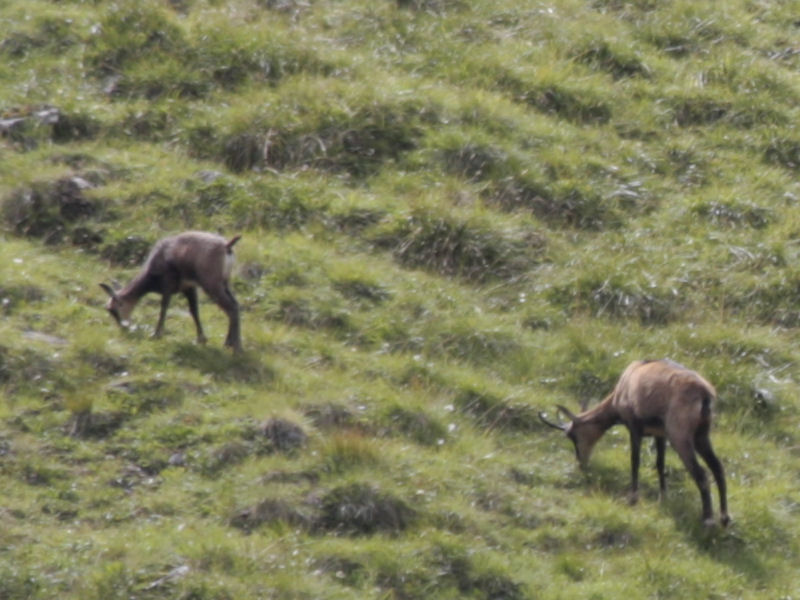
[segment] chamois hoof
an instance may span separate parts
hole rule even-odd
[[[731,517],[727,514],[723,514],[721,517],[720,522],[723,527],[728,527],[731,522]]]
[[[632,506],[637,504],[639,499],[638,492],[630,492],[628,495],[628,504]]]
[[[231,349],[236,353],[242,352],[242,345],[241,341],[236,339],[237,338],[232,338],[228,337],[225,341],[224,346]]]
[[[713,517],[708,517],[703,519],[703,525],[707,528],[711,528],[716,526],[716,522],[714,518]]]

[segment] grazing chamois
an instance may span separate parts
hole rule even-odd
[[[229,324],[225,345],[237,351],[241,350],[239,310],[238,304],[229,287],[229,279],[234,262],[233,245],[242,237],[238,235],[229,240],[212,233],[190,231],[159,240],[152,249],[141,271],[122,290],[116,291],[106,283],[99,284],[111,296],[105,307],[121,327],[126,328],[130,315],[141,298],[149,292],[161,293],[160,315],[154,334],[156,338],[162,334],[167,310],[173,294],[181,292],[186,298],[196,326],[198,343],[205,343],[206,339],[199,319],[197,293],[197,286],[201,287],[209,296],[228,316]]]
[[[621,375],[613,391],[597,406],[575,415],[559,404],[557,410],[571,420],[567,424],[551,422],[540,412],[539,417],[547,425],[562,430],[573,443],[580,466],[585,469],[595,443],[608,429],[617,424],[624,424],[629,431],[631,448],[631,504],[638,500],[638,476],[641,442],[644,436],[654,436],[657,454],[656,461],[661,496],[665,493],[664,455],[667,438],[676,451],[699,488],[702,502],[702,518],[706,525],[714,524],[712,504],[706,472],[696,459],[695,452],[700,454],[712,472],[718,488],[720,500],[721,524],[726,527],[730,520],[727,510],[726,485],[723,467],[713,450],[709,435],[711,423],[711,405],[716,396],[715,388],[699,374],[671,360],[665,359],[650,361],[636,361],[630,364]]]

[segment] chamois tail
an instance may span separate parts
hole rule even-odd
[[[242,236],[240,235],[236,235],[228,241],[225,245],[226,249],[228,253],[231,253],[232,251],[233,246],[240,240]]]

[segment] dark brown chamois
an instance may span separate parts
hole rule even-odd
[[[661,496],[665,493],[664,457],[666,440],[672,445],[699,488],[702,504],[702,517],[707,526],[714,523],[710,491],[706,472],[696,459],[695,452],[699,453],[713,473],[719,492],[722,525],[726,526],[730,520],[727,510],[726,485],[723,467],[713,450],[709,435],[711,423],[711,405],[716,396],[715,387],[695,372],[670,360],[635,361],[626,368],[613,390],[600,404],[577,415],[560,405],[557,410],[571,420],[566,424],[550,422],[541,412],[540,417],[544,423],[564,431],[575,447],[576,455],[581,467],[585,469],[596,441],[612,426],[623,423],[630,433],[631,453],[631,504],[638,500],[638,476],[641,442],[643,436],[654,436],[657,453],[656,462]]]
[[[99,285],[111,296],[105,307],[121,327],[126,328],[131,314],[141,298],[150,292],[161,293],[161,309],[154,336],[159,337],[163,332],[165,318],[172,294],[181,292],[186,298],[196,326],[198,343],[205,343],[206,339],[200,322],[198,310],[197,287],[202,288],[209,296],[228,316],[229,324],[225,345],[237,351],[241,349],[239,309],[238,304],[229,287],[229,279],[234,262],[233,245],[242,237],[238,235],[229,240],[212,233],[190,231],[162,239],[152,249],[142,269],[129,284],[117,292],[105,283]]]

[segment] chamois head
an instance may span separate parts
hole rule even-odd
[[[585,422],[575,415],[568,409],[561,405],[557,405],[557,413],[562,414],[569,419],[569,422],[555,422],[548,420],[542,412],[538,414],[543,423],[549,426],[563,431],[573,444],[575,449],[576,457],[582,469],[587,467],[589,459],[596,443],[605,431],[592,422]]]
[[[105,307],[121,328],[127,329],[129,323],[129,319],[135,305],[133,302],[126,302],[120,298],[112,287],[105,283],[99,283],[100,287],[110,296]]]

